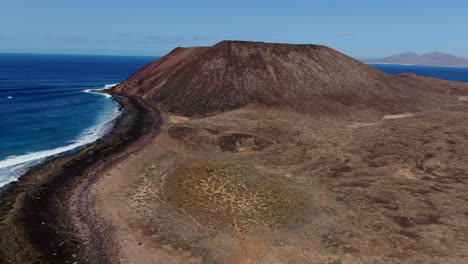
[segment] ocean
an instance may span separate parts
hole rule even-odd
[[[79,149],[95,141],[110,131],[116,119],[121,113],[118,103],[109,96],[92,92],[91,90],[109,87],[127,79],[132,73],[159,57],[104,56],[80,55],[12,54],[0,54],[0,187],[18,179],[29,168],[53,156]],[[451,80],[468,82],[468,68],[454,68],[405,65],[371,64],[377,69],[392,74],[411,72],[421,75]]]
[[[117,117],[122,113],[118,103],[108,95],[94,93],[90,90],[108,88],[126,79],[134,72],[157,58],[153,57],[74,55],[16,54],[0,54],[0,187],[19,178],[28,168],[37,164],[52,156],[76,150],[95,141],[110,131]]]
[[[420,75],[425,76],[443,79],[455,81],[459,81],[468,82],[468,68],[441,67],[411,65],[384,64],[369,64],[372,66],[382,71],[392,75],[408,72]]]

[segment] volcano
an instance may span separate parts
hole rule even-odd
[[[114,88],[114,92],[138,96],[160,109],[188,116],[198,115],[235,109],[251,104],[259,104],[271,106],[284,106],[307,112],[343,113],[355,109],[371,109],[388,113],[421,110],[440,100],[438,94],[453,88],[445,87],[426,85],[422,87],[416,84],[415,78],[388,75],[374,68],[330,48],[319,45],[302,45],[236,41],[223,41],[213,46],[205,47],[177,48],[164,57],[148,65]]]

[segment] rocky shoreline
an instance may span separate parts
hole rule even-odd
[[[98,219],[93,218],[92,210],[93,200],[89,189],[99,178],[105,170],[148,143],[156,135],[160,125],[159,113],[139,98],[126,96],[112,93],[126,111],[118,120],[113,130],[110,134],[76,153],[60,156],[33,168],[18,181],[10,184],[2,193],[0,197],[0,263],[82,263],[105,262],[109,257],[105,254],[112,251],[104,248],[109,243],[102,243],[103,238],[109,239],[105,225],[101,225]]]

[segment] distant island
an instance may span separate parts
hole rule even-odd
[[[383,58],[373,59],[366,59],[361,61],[366,63],[370,63],[379,64],[379,63],[386,64],[404,64],[421,65],[432,66],[455,67],[468,67],[468,58],[464,58],[444,53],[438,52],[434,52],[420,55],[410,52],[399,54]]]

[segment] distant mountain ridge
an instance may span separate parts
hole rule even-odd
[[[372,63],[405,64],[423,65],[432,66],[460,67],[468,67],[468,58],[464,58],[444,53],[438,52],[434,52],[421,55],[416,54],[411,52],[406,52],[400,54],[378,59],[366,59],[361,61],[368,63]]]

